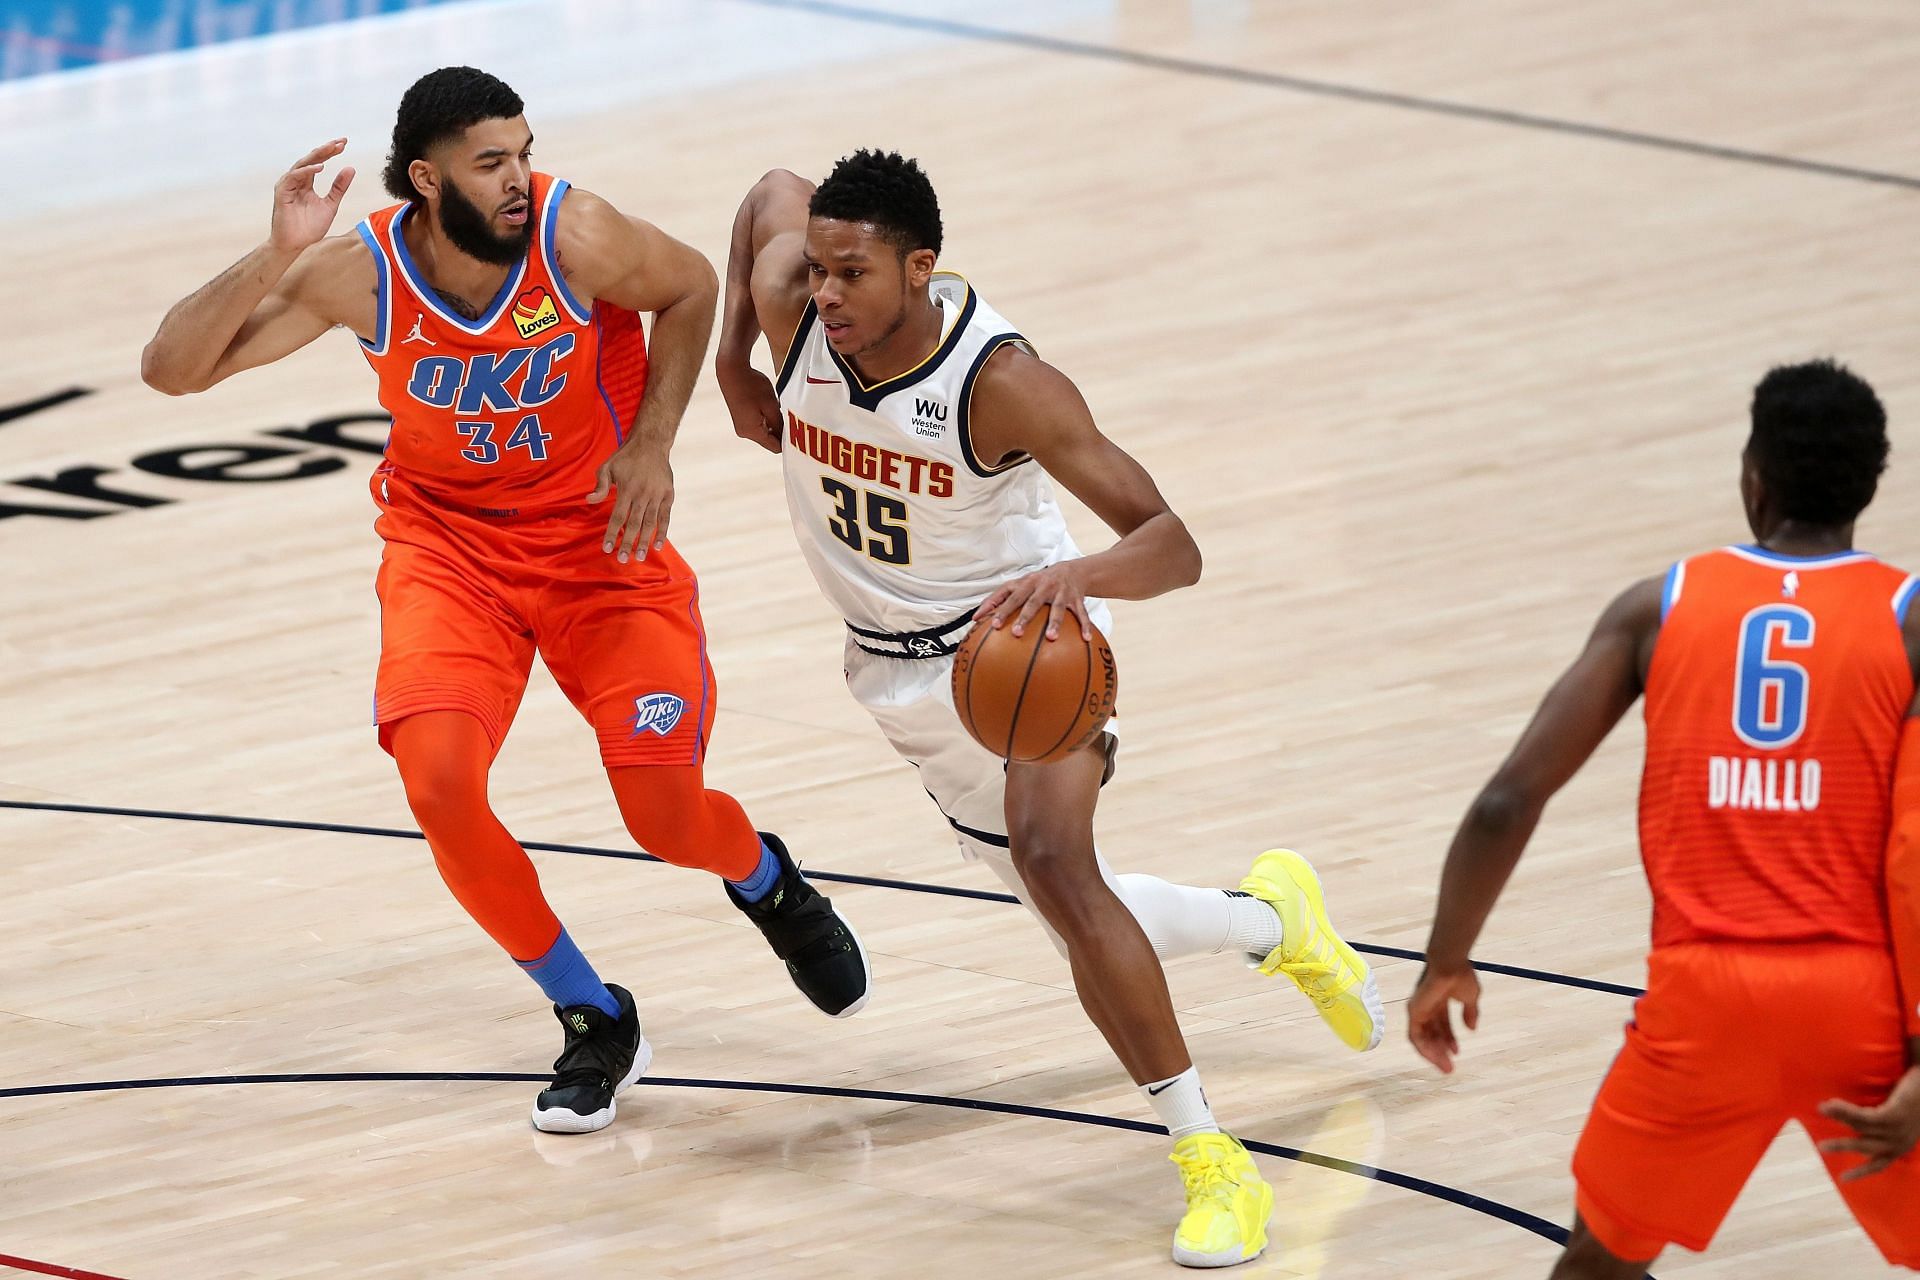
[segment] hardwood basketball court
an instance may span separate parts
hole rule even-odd
[[[1081,385],[1105,429],[1149,466],[1207,555],[1199,587],[1116,611],[1125,748],[1102,807],[1101,848],[1121,868],[1231,885],[1260,850],[1285,843],[1315,858],[1344,931],[1374,949],[1393,1024],[1378,1053],[1349,1055],[1300,998],[1219,957],[1170,966],[1176,1002],[1221,1121],[1256,1143],[1279,1193],[1271,1254],[1237,1274],[1322,1280],[1538,1280],[1570,1211],[1569,1151],[1643,976],[1648,903],[1633,844],[1639,727],[1628,723],[1551,811],[1482,946],[1487,1003],[1458,1076],[1438,1078],[1406,1047],[1403,1013],[1452,824],[1613,592],[1691,552],[1744,537],[1734,485],[1750,387],[1769,364],[1832,353],[1876,384],[1894,421],[1895,459],[1860,541],[1895,562],[1920,563],[1920,471],[1914,439],[1920,21],[1895,0],[1827,4],[1082,2],[514,1],[464,4],[0,85],[11,306],[0,405],[82,394],[1,420],[0,833],[8,891],[0,909],[0,1263],[115,1276],[1163,1276],[1179,1185],[1149,1115],[1075,1003],[1063,962],[985,870],[961,864],[946,825],[840,684],[840,627],[798,560],[771,458],[734,438],[709,379],[681,428],[673,538],[698,570],[722,697],[709,775],[788,841],[859,927],[877,970],[871,1007],[845,1024],[815,1015],[709,877],[634,859],[584,724],[538,674],[495,772],[494,804],[535,855],[552,902],[605,975],[634,989],[657,1060],[610,1130],[578,1139],[533,1133],[525,1111],[557,1043],[543,1001],[444,892],[367,721],[377,637],[367,476],[381,434],[370,375],[345,334],[200,397],[169,401],[139,384],[138,353],[164,310],[266,234],[269,186],[295,155],[341,132],[360,173],[336,230],[385,201],[376,179],[399,92],[432,65],[472,61],[527,99],[537,162],[723,259],[737,199],[770,166],[818,174],[858,145],[919,155],[943,198],[945,256]],[[1670,1252],[1661,1279],[1888,1275],[1794,1129],[1765,1161],[1708,1259]]]

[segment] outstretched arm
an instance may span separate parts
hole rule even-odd
[[[142,354],[141,376],[150,387],[172,396],[202,391],[241,370],[270,363],[304,346],[336,323],[324,293],[334,272],[328,258],[340,251],[335,242],[322,243],[355,172],[350,166],[339,171],[325,196],[315,191],[314,182],[326,163],[343,152],[347,140],[338,138],[304,155],[276,184],[268,241],[171,309]]]
[[[751,367],[753,340],[765,332],[774,362],[782,361],[806,307],[808,284],[803,247],[808,207],[815,185],[784,169],[766,173],[747,194],[736,214],[728,259],[721,333],[714,369],[738,435],[777,453],[781,446],[781,417],[772,381]]]
[[[582,294],[631,311],[652,314],[647,385],[637,415],[620,447],[600,468],[590,504],[615,496],[602,546],[625,563],[633,553],[642,558],[666,542],[673,498],[670,453],[702,363],[711,331],[718,286],[712,266],[702,254],[641,219],[625,216],[601,198],[575,188],[563,205],[555,233],[557,250]]]
[[[1069,378],[1034,355],[1009,344],[992,354],[976,382],[970,412],[973,444],[980,457],[992,463],[1027,454],[1120,535],[1116,544],[1098,553],[1058,563],[1001,587],[980,604],[976,617],[992,616],[995,627],[1011,623],[1017,636],[1040,607],[1049,606],[1048,639],[1057,637],[1063,613],[1077,617],[1084,637],[1092,635],[1084,598],[1148,599],[1199,581],[1202,555],[1185,525],[1170,507],[1143,466],[1099,431],[1082,396]]]
[[[1548,802],[1577,772],[1640,695],[1651,645],[1660,623],[1661,579],[1638,582],[1611,603],[1598,621],[1583,652],[1550,690],[1512,752],[1472,803],[1452,842],[1442,875],[1438,908],[1427,948],[1426,967],[1409,1005],[1409,1032],[1416,1049],[1443,1072],[1450,1072],[1458,1046],[1451,1020],[1451,1002],[1460,1002],[1468,1029],[1478,1022],[1478,983],[1469,961],[1470,952]]]

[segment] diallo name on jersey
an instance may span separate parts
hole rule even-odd
[[[1793,813],[1814,811],[1819,807],[1822,771],[1819,760],[1778,760],[1770,758],[1710,756],[1708,775],[1708,808],[1717,809],[1750,810]]]
[[[954,493],[954,467],[949,463],[888,449],[866,442],[856,442],[801,420],[790,411],[786,414],[790,445],[822,465],[863,481],[876,482],[899,491],[936,498],[951,498]]]

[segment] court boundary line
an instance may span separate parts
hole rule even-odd
[[[65,1278],[69,1280],[122,1280],[122,1278],[69,1266],[0,1253],[0,1267],[33,1273]]]
[[[1559,135],[1860,182],[1920,190],[1920,176],[1876,170],[1514,110],[1206,61],[924,15],[905,14],[832,0],[735,0],[753,6],[941,34],[957,38],[1122,64],[1150,70],[1222,80],[1309,96],[1347,101]]]
[[[1067,1122],[1165,1137],[1168,1131],[1157,1124],[1096,1113],[961,1096],[835,1086],[709,1078],[642,1076],[636,1086],[769,1093],[890,1102]],[[547,1082],[551,1077],[537,1072],[376,1072],[282,1073],[146,1078],[0,1088],[0,1099],[183,1087],[272,1084],[426,1082]],[[1387,1169],[1262,1140],[1240,1138],[1247,1150],[1338,1172],[1410,1191],[1517,1226],[1563,1248],[1569,1235],[1568,1229],[1524,1210],[1444,1184]],[[92,1273],[51,1272],[91,1277]]]
[[[205,823],[417,840],[426,839],[418,830],[300,820],[37,801],[0,800],[0,809]],[[805,875],[814,880],[1018,905],[1018,898],[1006,893],[808,868]],[[1474,970],[1579,989],[1639,998],[1645,989],[1600,980],[1475,959]],[[661,863],[665,860],[640,850],[619,850],[587,845],[520,840],[521,847],[529,851],[552,852],[639,862]],[[1349,942],[1355,950],[1380,957],[1425,961],[1423,951],[1361,942]]]

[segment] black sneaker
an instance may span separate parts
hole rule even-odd
[[[605,1128],[616,1117],[616,1097],[644,1073],[651,1061],[652,1047],[642,1034],[633,996],[623,987],[609,983],[607,988],[619,1004],[619,1018],[610,1018],[596,1006],[552,1007],[566,1034],[565,1047],[554,1064],[555,1080],[538,1095],[532,1114],[535,1129],[555,1133],[588,1133]]]
[[[850,925],[833,910],[829,899],[819,893],[803,876],[779,837],[763,832],[759,835],[780,862],[780,878],[774,889],[756,903],[744,902],[730,882],[725,885],[728,897],[762,932],[776,955],[783,960],[794,983],[822,1012],[834,1017],[849,1017],[864,1007],[870,994],[871,976],[864,949]]]

